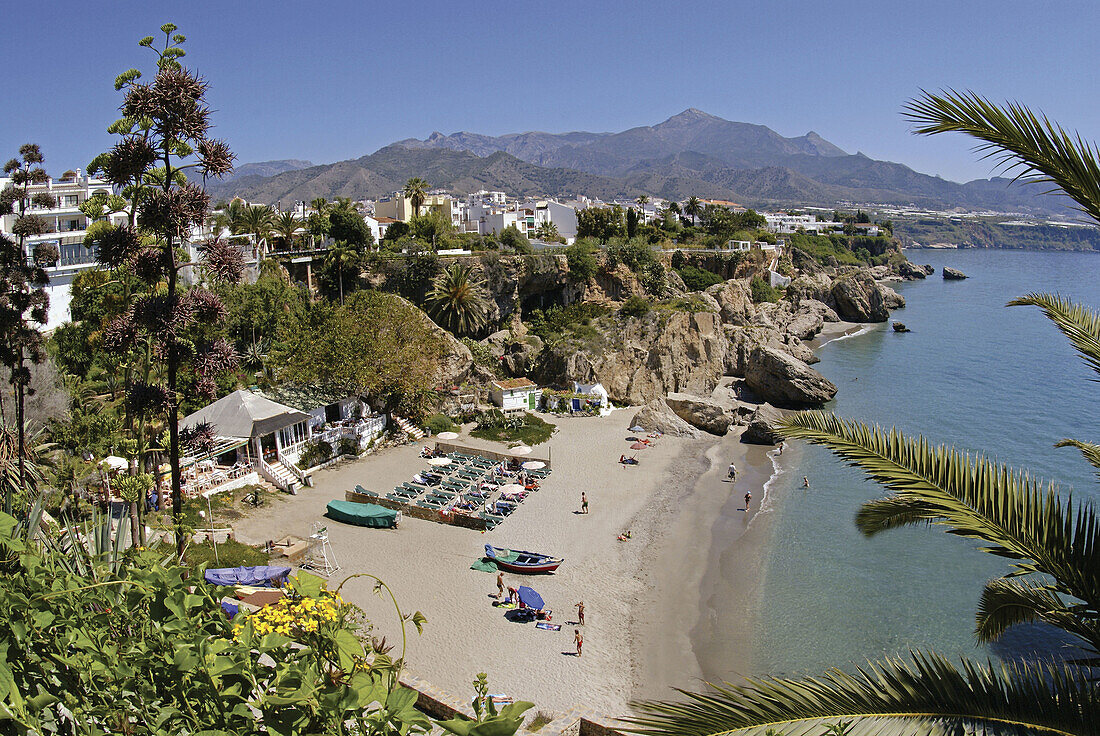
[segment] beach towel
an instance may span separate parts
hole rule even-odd
[[[536,628],[547,630],[556,631],[560,631],[563,625],[559,624],[556,624],[545,622],[536,622]]]

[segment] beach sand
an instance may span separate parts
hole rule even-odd
[[[256,544],[288,534],[309,535],[315,522],[325,521],[341,569],[330,578],[334,584],[357,572],[378,575],[391,587],[404,614],[419,610],[429,619],[422,636],[407,626],[409,671],[462,699],[472,696],[471,680],[481,671],[487,672],[492,690],[530,701],[552,714],[580,705],[610,716],[626,715],[630,698],[675,684],[690,685],[700,672],[690,640],[699,616],[698,583],[707,566],[712,534],[724,532],[710,521],[712,509],[743,502],[744,488],[760,479],[747,471],[735,487],[716,478],[731,460],[746,468],[746,454],[757,450],[737,443],[734,435],[697,440],[664,437],[651,449],[627,451],[631,410],[623,408],[606,417],[546,418],[559,426],[551,441],[534,449],[533,458],[550,453],[553,471],[542,487],[492,532],[484,533],[408,518],[395,530],[375,530],[327,522],[322,516],[327,502],[357,484],[383,493],[425,467],[417,444],[390,449],[316,473],[314,487],[280,499],[237,524],[238,539]],[[541,593],[562,631],[552,632],[505,620],[503,609],[494,608],[495,575],[468,569],[488,544],[558,554],[566,559],[555,575],[540,576],[505,575],[506,585],[529,584]],[[362,608],[380,636],[400,651],[402,634],[392,603],[374,593],[374,581],[366,577],[348,580],[341,593]],[[574,603],[585,601],[584,656],[573,656]],[[457,443],[501,451],[502,445],[463,437]],[[641,465],[630,467],[616,463],[623,451],[639,456]],[[590,514],[579,515],[581,490],[589,496]],[[622,543],[616,536],[629,528],[635,535]],[[754,486],[754,503],[759,504],[759,486]]]

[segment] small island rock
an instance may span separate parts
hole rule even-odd
[[[962,280],[968,278],[966,274],[956,269],[949,267],[944,267],[942,270],[943,280]]]
[[[901,322],[895,321],[892,325],[894,332],[901,333],[909,332],[911,331],[905,324]]]

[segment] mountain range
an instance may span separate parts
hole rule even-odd
[[[789,139],[762,125],[730,121],[691,108],[656,125],[636,127],[617,133],[568,132],[559,134],[535,132],[490,136],[467,132],[401,140],[362,158],[323,165],[291,160],[242,165],[232,178],[208,186],[215,197],[239,196],[250,201],[273,203],[341,196],[357,199],[379,198],[401,188],[408,178],[419,175],[433,186],[461,194],[481,189],[502,190],[512,195],[567,197],[581,195],[608,200],[649,196],[679,200],[692,196],[725,199],[756,207],[800,205],[834,206],[842,202],[1008,211],[1065,212],[1062,199],[1037,196],[1046,188],[1036,185],[1010,185],[1008,178],[981,179],[962,184],[917,172],[902,164],[872,159],[861,153],[850,154],[813,132]]]

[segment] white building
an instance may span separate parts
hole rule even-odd
[[[95,253],[83,245],[90,219],[79,210],[80,205],[95,194],[114,194],[111,186],[103,180],[85,175],[79,170],[66,172],[60,179],[49,178],[46,183],[29,186],[29,195],[44,192],[56,198],[56,206],[48,208],[28,204],[25,214],[33,214],[45,220],[52,232],[28,237],[25,246],[29,256],[37,245],[51,244],[57,247],[60,257],[56,265],[47,269],[50,280],[47,290],[50,300],[48,321],[44,329],[51,330],[70,319],[71,284],[78,272],[96,267]],[[0,231],[11,238],[11,229],[17,216],[13,214],[0,218]],[[125,224],[127,217],[125,212],[112,214],[109,219],[113,224]],[[11,178],[0,178],[0,191],[11,184]],[[14,210],[19,213],[19,203]]]
[[[537,384],[525,378],[516,378],[491,382],[490,395],[491,399],[504,413],[532,410],[537,410],[542,396],[542,391]]]
[[[782,213],[765,213],[766,227],[769,231],[779,234],[790,234],[802,230],[809,233],[820,233],[843,229],[843,223],[828,221],[817,221],[816,217],[808,214],[794,215]]]

